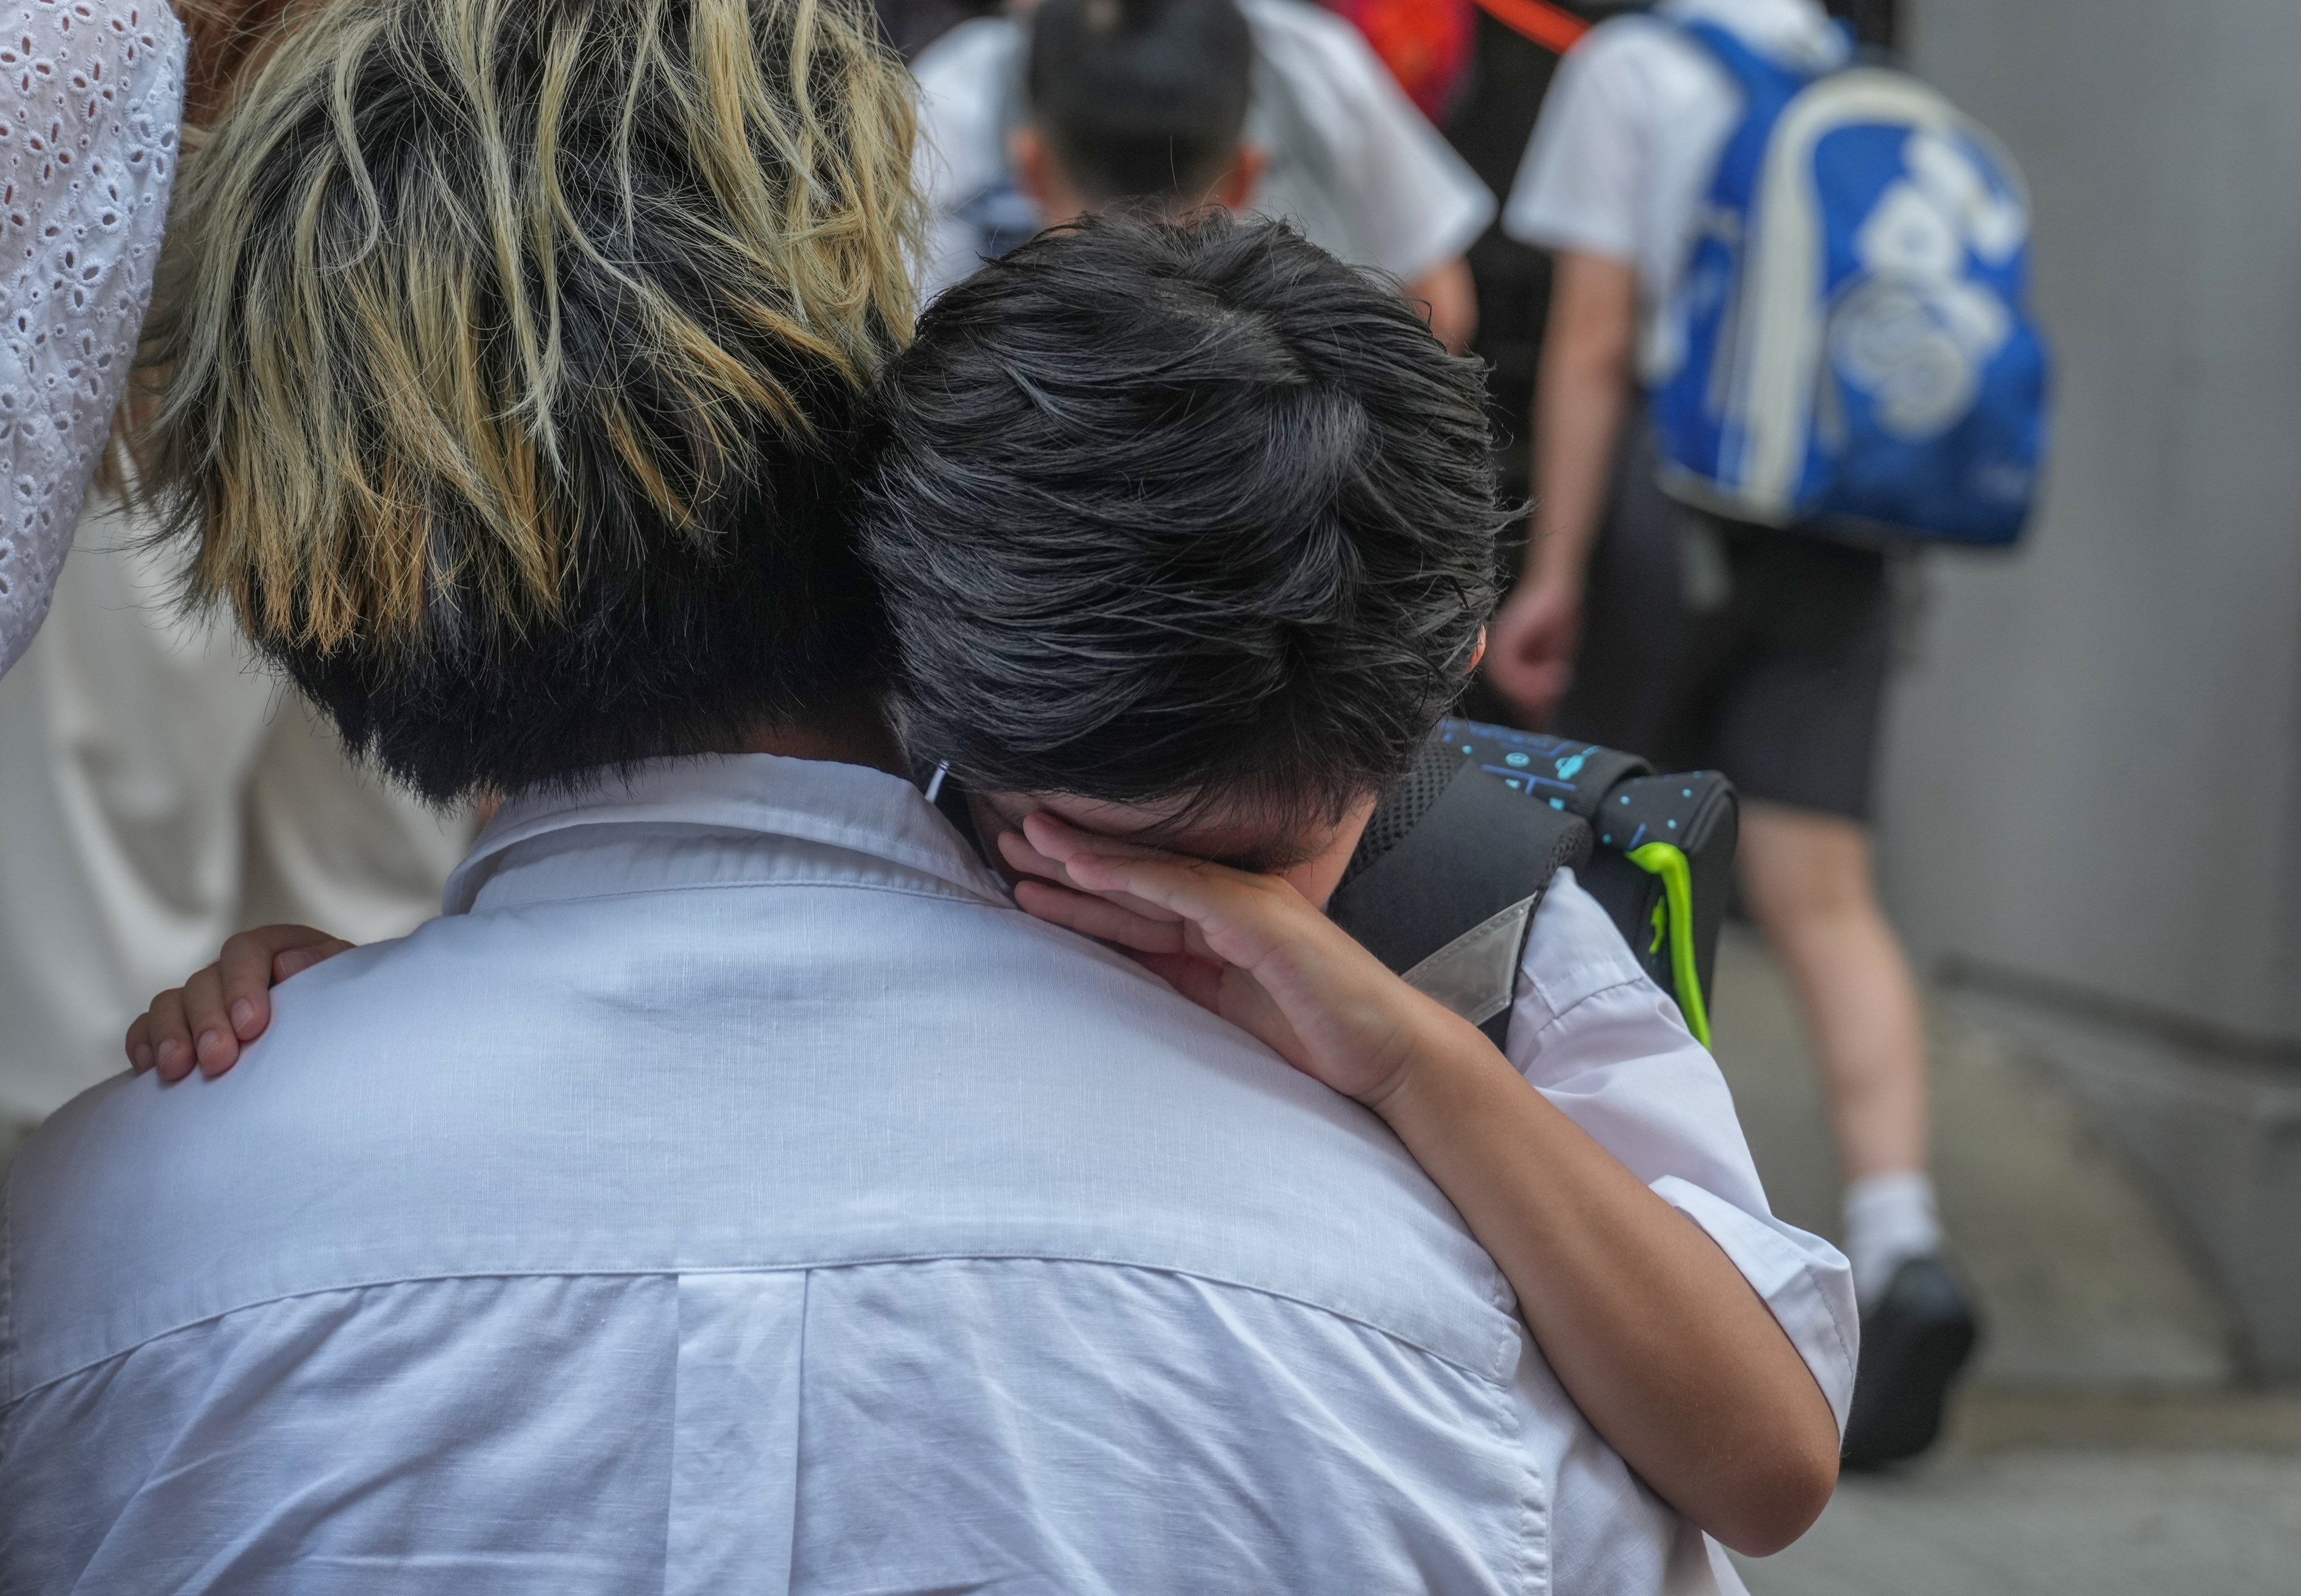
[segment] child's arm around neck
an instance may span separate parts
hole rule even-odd
[[[1722,1250],[1534,1089],[1478,1030],[1393,974],[1284,882],[1117,845],[1039,813],[1025,823],[1036,859],[1058,862],[1078,891],[1025,880],[1017,898],[1032,914],[1124,945],[1188,997],[1247,1029],[1301,1070],[1380,1114],[1455,1207],[1509,1279],[1544,1358],[1591,1424],[1660,1496],[1732,1550],[1763,1557],[1792,1542],[1817,1518],[1836,1483],[1839,1433],[1827,1398],[1770,1310]]]

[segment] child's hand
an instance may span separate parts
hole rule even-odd
[[[1513,1285],[1522,1314],[1568,1393],[1639,1477],[1697,1525],[1747,1555],[1770,1556],[1813,1522],[1836,1484],[1838,1433],[1829,1403],[1774,1314],[1720,1248],[1530,1085],[1480,1032],[1391,973],[1285,882],[1172,856],[1076,830],[1041,811],[999,843],[1011,865],[1042,878],[1019,882],[1017,898],[1032,915],[1122,946],[1196,1001],[1254,1033],[1302,1071],[1376,1109],[1448,1199]]]
[[[132,1068],[138,1074],[156,1068],[163,1080],[172,1082],[188,1076],[196,1063],[209,1078],[222,1075],[238,1060],[240,1045],[260,1037],[271,1019],[270,987],[355,945],[307,926],[281,924],[241,932],[226,940],[218,962],[196,973],[182,988],[163,991],[129,1028],[124,1045]]]
[[[1017,888],[1017,901],[1033,915],[1120,946],[1187,997],[1255,1035],[1305,1074],[1374,1107],[1396,1090],[1436,1035],[1465,1023],[1401,980],[1284,881],[1161,853],[1078,830],[1042,811],[1025,817],[1023,839],[1006,833],[1000,846],[1014,867],[1040,876],[1059,873],[1070,885],[1025,879]]]

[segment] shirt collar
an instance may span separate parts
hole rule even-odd
[[[1006,890],[954,829],[908,780],[866,766],[765,754],[743,754],[644,761],[623,772],[604,771],[578,790],[533,790],[506,801],[447,882],[442,913],[466,914],[512,848],[539,837],[583,827],[682,825],[782,836],[841,848],[916,869],[988,901],[1005,903]]]

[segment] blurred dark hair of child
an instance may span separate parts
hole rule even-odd
[[[1253,38],[1235,0],[1043,0],[1032,19],[1025,80],[1029,120],[1010,136],[1010,157],[1017,180],[1050,226],[1111,208],[1178,219],[1209,206],[1243,208],[1268,163],[1264,153],[1243,139],[1254,60]]]

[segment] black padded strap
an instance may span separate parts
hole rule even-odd
[[[1588,856],[1592,840],[1588,825],[1569,811],[1533,804],[1468,760],[1460,760],[1454,776],[1402,836],[1369,823],[1368,840],[1387,840],[1388,846],[1368,859],[1366,846],[1328,906],[1331,916],[1393,970],[1403,973],[1482,923],[1530,896],[1539,897],[1560,868],[1579,865]]]
[[[1458,757],[1471,760],[1514,791],[1593,820],[1605,795],[1624,780],[1653,773],[1652,765],[1637,756],[1577,740],[1449,717],[1441,723],[1435,736]]]

